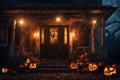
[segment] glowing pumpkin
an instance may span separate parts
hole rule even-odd
[[[97,64],[93,63],[89,63],[88,66],[88,70],[92,72],[92,71],[96,71],[98,68]]]
[[[26,60],[27,65],[28,64],[30,63],[30,59],[28,57]]]
[[[78,65],[75,63],[71,63],[70,65],[70,69],[74,70],[78,69]]]
[[[8,71],[8,69],[4,67],[3,69],[2,67],[2,73],[7,73]]]
[[[116,75],[116,68],[112,66],[108,66],[104,68],[104,74],[105,76],[109,76]]]
[[[30,69],[34,69],[37,68],[37,64],[35,63],[30,63],[29,66]]]

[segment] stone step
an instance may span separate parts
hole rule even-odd
[[[70,66],[68,65],[40,65],[39,68],[68,68]]]
[[[40,72],[70,72],[71,71],[69,67],[70,62],[65,60],[42,60],[40,63],[40,64],[36,70]]]
[[[59,60],[43,60],[45,61],[40,61],[40,64],[43,65],[63,65],[64,64],[69,65],[70,62],[69,61],[61,60],[57,61]]]
[[[71,72],[70,68],[37,68],[36,71],[39,72]]]

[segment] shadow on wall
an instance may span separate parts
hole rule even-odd
[[[120,63],[120,42],[112,41],[111,42],[109,45],[108,51],[108,55],[109,59],[113,60],[112,61],[116,63]]]
[[[106,61],[110,63],[116,63],[120,64],[120,41],[118,42],[114,40],[110,40],[112,41],[106,41],[104,48],[104,51],[103,56],[105,60]]]

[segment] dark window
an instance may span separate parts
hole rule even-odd
[[[8,28],[6,26],[2,25],[0,25],[0,46],[6,46],[7,44],[8,39],[7,41],[8,34],[7,36],[8,30]]]

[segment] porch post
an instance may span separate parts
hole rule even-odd
[[[100,35],[101,39],[101,43],[100,44],[102,49],[104,42],[104,19],[102,17],[102,21],[100,22],[102,22],[101,31],[101,37]]]
[[[104,46],[104,42],[105,34],[104,36],[105,31],[104,24],[104,16],[103,18],[102,16],[101,23],[100,36],[100,52],[102,55],[103,51],[103,46],[104,48],[103,44]],[[106,51],[104,54],[106,58],[107,56]]]
[[[16,21],[15,18],[12,24],[13,28],[12,26],[12,36],[11,40],[12,38],[10,46],[9,50],[10,48],[9,55],[9,56],[12,60],[13,58],[15,53],[14,48],[15,50],[14,46],[15,48],[15,29],[16,25]]]
[[[94,36],[95,38],[94,34],[95,36],[94,32],[96,25],[96,20],[93,20],[92,25],[91,33],[92,39],[92,45],[91,52],[94,53],[95,53],[95,41]]]

